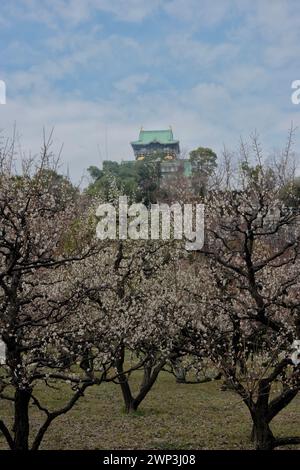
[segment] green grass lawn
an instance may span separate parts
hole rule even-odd
[[[129,416],[124,414],[120,387],[114,384],[105,384],[90,389],[71,412],[57,419],[47,433],[41,447],[43,449],[252,449],[250,439],[251,423],[247,409],[236,394],[230,391],[220,391],[221,382],[192,385],[177,384],[172,376],[162,372],[157,382],[137,413]],[[277,436],[300,435],[300,397],[298,396],[287,409],[274,420],[272,428]],[[53,408],[58,406],[66,395],[66,390],[57,391],[43,388],[39,392],[39,398]],[[0,416],[10,420],[12,410],[10,403],[1,401]],[[32,406],[32,429],[35,430],[41,421],[41,414]],[[1,435],[0,446],[3,449],[7,447]]]

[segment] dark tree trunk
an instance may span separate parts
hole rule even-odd
[[[130,388],[127,379],[126,382],[122,382],[121,384],[121,388],[124,401],[125,408],[125,412],[128,413],[135,411],[136,409],[134,405],[134,400],[132,396]]]
[[[148,366],[145,366],[144,369],[143,380],[141,386],[141,388],[143,388],[147,387],[151,379],[151,374],[152,368]]]
[[[17,389],[15,393],[15,408],[14,431],[14,450],[28,450],[29,446],[29,403],[31,395],[31,391],[24,389]]]
[[[130,387],[128,382],[128,378],[124,371],[125,349],[123,345],[122,347],[119,356],[116,360],[115,363],[117,371],[119,375],[119,381],[121,388],[122,393],[125,407],[125,413],[129,413],[134,410],[134,399],[132,395]]]
[[[159,373],[162,369],[164,366],[166,361],[164,360],[154,367],[154,368],[150,366],[145,366],[144,371],[143,381],[140,388],[138,395],[134,398],[134,409],[137,410],[140,404],[151,390],[157,379]]]
[[[259,382],[258,391],[258,397],[251,414],[253,422],[252,436],[251,436],[257,450],[270,450],[274,449],[275,445],[275,439],[270,428],[269,423],[270,422],[269,415],[269,400],[270,390],[271,386],[268,380],[263,379]]]
[[[286,387],[281,394],[269,402],[271,384],[275,379],[284,369],[289,362],[286,359],[279,363],[269,378],[260,380],[258,387],[258,397],[256,403],[247,404],[253,421],[253,426],[251,438],[258,450],[271,450],[277,447],[287,445],[297,445],[300,441],[300,437],[275,438],[270,428],[270,424],[277,414],[283,409],[294,399],[297,394],[297,389],[290,389]]]
[[[128,413],[136,411],[143,400],[151,389],[155,382],[159,373],[165,364],[165,360],[160,363],[154,368],[148,365],[144,365],[144,373],[143,378],[138,394],[135,396],[133,396],[128,379],[128,376],[124,370],[125,352],[124,345],[120,350],[119,356],[115,361],[115,366],[117,370],[122,393],[125,406],[125,412]]]
[[[253,425],[251,438],[255,446],[256,450],[270,450],[274,449],[275,445],[275,439],[269,425],[264,417],[256,417]]]

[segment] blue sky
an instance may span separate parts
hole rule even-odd
[[[15,120],[23,150],[37,153],[40,149],[43,125],[49,130],[54,126],[54,150],[64,144],[63,159],[69,166],[71,176],[77,181],[89,165],[99,165],[106,157],[116,160],[133,158],[129,142],[136,139],[141,125],[145,128],[166,128],[171,125],[184,153],[199,145],[212,147],[219,153],[224,145],[234,150],[237,146],[240,136],[246,137],[256,129],[261,136],[267,153],[283,145],[291,121],[300,126],[300,107],[291,103],[291,82],[300,78],[300,1],[294,0],[125,0],[1,0],[0,13],[0,46],[1,50],[0,79],[5,80],[7,88],[7,105],[0,105],[0,127],[6,135],[10,134]],[[299,135],[295,144],[299,148]]]

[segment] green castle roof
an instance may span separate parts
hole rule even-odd
[[[156,143],[165,144],[175,144],[179,143],[179,141],[173,139],[173,133],[171,129],[167,129],[169,130],[141,130],[139,134],[139,140],[130,143],[133,145],[145,145],[156,142]]]

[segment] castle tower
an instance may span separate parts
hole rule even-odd
[[[174,140],[173,133],[171,127],[167,130],[145,130],[144,131],[142,127],[139,134],[139,139],[130,143],[133,149],[136,160],[142,160],[146,156],[155,158],[155,156],[161,157],[161,155],[165,155],[164,159],[171,160],[176,159],[178,156],[180,151],[179,144],[179,140]]]

